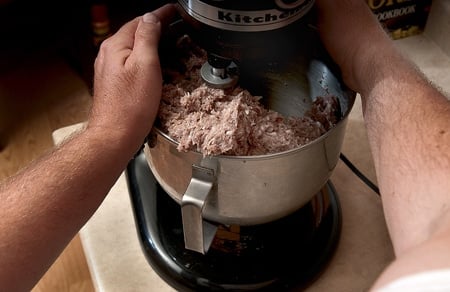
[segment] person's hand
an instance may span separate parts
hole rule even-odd
[[[94,65],[95,72],[94,77],[93,104],[91,114],[88,121],[88,128],[108,132],[119,139],[127,140],[131,147],[139,147],[143,142],[146,136],[150,131],[158,111],[162,88],[162,79],[158,51],[158,46],[162,27],[170,22],[176,13],[176,7],[172,4],[168,4],[158,9],[132,20],[124,25],[111,37],[103,41]]]
[[[370,86],[369,82],[374,80],[378,77],[373,75],[374,62],[378,61],[383,54],[385,48],[392,45],[388,36],[384,31],[365,0],[317,0],[316,3],[318,10],[318,25],[321,38],[326,48],[341,70],[345,83],[354,90],[359,92],[364,90],[364,86]]]

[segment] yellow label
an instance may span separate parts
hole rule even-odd
[[[370,8],[373,10],[379,9],[383,7],[387,7],[392,6],[396,4],[400,4],[408,2],[410,2],[413,0],[367,0],[367,2]]]

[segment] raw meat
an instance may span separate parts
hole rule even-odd
[[[206,53],[192,43],[189,37],[185,36],[178,41],[177,47],[184,52],[177,70],[164,68],[165,82],[159,112],[159,128],[179,143],[177,147],[178,151],[200,151],[204,156],[221,155],[247,156],[272,154],[296,148],[316,139],[335,125],[339,121],[336,114],[338,107],[338,99],[333,96],[317,97],[310,110],[302,117],[284,117],[280,113],[264,108],[260,101],[261,97],[252,95],[246,90],[240,87],[230,90],[217,89],[209,87],[201,79],[199,71],[202,65],[206,60]]]

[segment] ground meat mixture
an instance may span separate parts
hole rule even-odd
[[[271,154],[296,148],[317,138],[326,132],[338,122],[336,111],[338,107],[338,101],[334,96],[318,97],[309,111],[302,117],[284,117],[280,113],[264,108],[260,101],[261,97],[252,95],[246,90],[240,87],[230,90],[217,89],[206,86],[201,79],[199,71],[206,58],[206,53],[194,45],[189,38],[185,36],[178,41],[178,48],[184,52],[180,57],[182,65],[178,64],[177,69],[164,68],[164,77],[165,81],[159,113],[159,128],[175,140],[179,142],[178,151],[200,151],[204,156],[221,155],[236,155],[243,156]]]

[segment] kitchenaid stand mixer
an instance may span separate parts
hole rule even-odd
[[[340,120],[337,125],[318,139],[298,149],[272,155],[237,157],[220,156],[206,157],[196,152],[181,153],[176,150],[176,142],[155,126],[143,150],[128,166],[127,175],[139,235],[149,263],[168,283],[180,290],[225,290],[243,291],[261,289],[289,289],[303,285],[317,276],[331,256],[339,238],[341,217],[338,197],[329,179],[338,160],[348,115],[353,105],[355,94],[346,88],[340,80],[338,71],[322,46],[314,27],[313,1],[251,0],[240,1],[230,0],[179,0],[182,31],[207,52],[208,60],[201,69],[201,76],[209,86],[226,90],[239,85],[256,95],[261,95],[266,106],[285,115],[302,116],[316,97],[330,94],[339,97]]]
[[[307,14],[313,6],[314,0],[248,0],[244,1],[186,0],[181,0],[177,2],[181,8],[180,12],[187,25],[188,33],[200,47],[204,48],[208,54],[208,60],[204,65],[201,71],[202,77],[206,83],[213,87],[222,88],[233,87],[238,81],[238,65],[242,65],[242,61],[255,62],[263,62],[270,59],[277,60],[273,57],[295,53],[295,44],[294,39],[298,37],[298,21]]]

